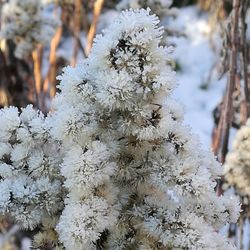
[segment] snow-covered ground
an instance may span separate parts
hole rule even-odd
[[[172,38],[171,40],[176,46],[174,54],[174,58],[180,66],[180,71],[177,72],[177,77],[179,82],[179,86],[175,92],[175,98],[184,104],[186,113],[185,118],[185,123],[189,124],[192,128],[194,133],[198,134],[204,147],[208,148],[211,144],[211,135],[214,123],[212,115],[212,111],[222,98],[222,93],[225,86],[225,78],[219,81],[218,80],[218,75],[214,66],[219,60],[218,56],[220,48],[220,39],[216,31],[212,31],[206,14],[200,12],[197,7],[187,7],[179,10],[177,18],[171,21],[169,26],[185,33],[185,37],[177,38]],[[211,73],[213,77],[209,77]]]

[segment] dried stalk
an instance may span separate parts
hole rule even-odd
[[[234,2],[234,7],[232,13],[232,26],[230,31],[226,31],[226,41],[225,45],[226,48],[230,47],[232,51],[231,50],[230,58],[226,52],[224,60],[226,64],[225,69],[229,71],[229,78],[228,82],[231,82],[231,87],[234,87],[233,91],[235,91],[235,81],[239,82],[240,90],[239,96],[242,101],[240,108],[240,114],[241,120],[239,124],[233,124],[234,126],[237,125],[244,124],[249,116],[249,90],[247,73],[248,57],[247,55],[248,51],[246,40],[246,25],[245,23],[246,11],[249,1],[237,0],[239,1]],[[227,151],[228,138],[229,134],[229,129],[233,122],[228,120],[228,113],[222,113],[218,128],[216,128],[213,134],[213,149],[216,155],[220,155],[218,151],[221,149],[221,154],[220,159],[223,164],[225,159],[225,155]],[[232,94],[227,92],[224,100],[227,96],[227,101],[223,100],[224,110],[226,105],[225,103],[229,101],[232,107],[232,103],[233,98]],[[243,86],[241,86],[240,81],[241,75],[243,80]],[[227,110],[233,108],[228,106],[226,112],[234,112]],[[237,59],[240,59],[240,65],[237,65]],[[230,119],[232,120],[233,114],[230,114]],[[232,65],[227,65],[227,60]],[[230,100],[228,99],[230,95]],[[231,89],[229,92],[233,90]],[[224,140],[224,142],[220,141]]]
[[[248,66],[248,50],[246,38],[246,25],[245,20],[247,7],[249,1],[247,0],[243,1],[241,0],[242,2],[240,6],[239,18],[240,26],[240,59],[242,71],[243,85],[242,95],[243,99],[241,107],[241,120],[243,124],[247,121],[247,119],[249,116],[249,92],[247,68]]]
[[[83,23],[82,21],[83,29],[87,34],[89,27],[88,19],[87,15],[86,10],[84,5],[82,5],[82,17]]]
[[[233,93],[235,88],[235,84],[237,69],[237,54],[239,46],[238,27],[239,15],[239,11],[241,0],[233,0],[232,21],[232,25],[230,33],[231,42],[230,45],[229,68],[229,73],[227,87],[225,97],[223,103],[223,111],[221,115],[216,135],[215,141],[213,144],[214,148],[213,149],[218,158],[221,163],[225,163],[225,157],[227,153],[228,149],[229,132],[232,122],[233,110],[232,112],[233,106],[232,104],[233,100]]]
[[[246,122],[249,115],[249,94],[247,74],[247,55],[246,32],[246,26],[245,21],[247,1],[241,0],[233,0],[233,7],[231,16],[231,20],[228,33],[226,32],[227,44],[227,50],[229,50],[228,57],[229,64],[225,68],[228,72],[227,86],[225,94],[223,98],[223,103],[222,110],[218,126],[215,130],[213,138],[213,149],[218,158],[221,163],[225,163],[225,158],[228,151],[228,145],[230,130],[233,120],[234,111],[233,102],[237,85],[239,90],[238,96],[244,98],[240,108],[241,120],[241,124]],[[240,218],[238,239],[242,250],[243,245],[243,230],[244,218],[242,213]],[[229,237],[237,236],[236,235],[237,224],[231,224],[229,230]],[[217,192],[220,196],[222,192],[222,188],[223,179],[217,184]],[[241,75],[243,79],[243,86],[241,86]],[[239,64],[237,59],[241,59]]]
[[[37,106],[40,107],[41,107],[41,93],[43,88],[42,85],[42,76],[41,72],[42,56],[43,47],[40,45],[32,52],[33,64],[34,64],[33,68],[35,83],[35,91]]]
[[[233,93],[235,89],[236,82],[237,68],[237,59],[239,44],[238,30],[239,18],[239,11],[241,0],[233,0],[232,21],[232,26],[228,26],[231,28],[229,34],[229,39],[228,37],[229,42],[228,46],[230,50],[229,61],[229,66],[228,70],[229,74],[227,81],[227,85],[225,94],[223,98],[221,115],[219,120],[218,127],[214,129],[213,136],[212,148],[219,161],[223,164],[225,161],[226,155],[228,151],[228,146],[230,130],[232,124],[233,112]],[[217,194],[220,195],[223,193],[222,188],[223,178],[218,181],[217,190]]]
[[[74,66],[76,65],[78,50],[79,52],[79,42],[80,38],[81,24],[81,4],[82,6],[81,0],[75,0],[75,8],[74,25],[74,38],[75,36],[74,42],[73,55],[71,63],[72,66]]]
[[[235,79],[237,71],[237,53],[239,45],[238,42],[238,26],[239,16],[240,0],[233,0],[232,26],[231,35],[231,53],[229,59],[229,75],[226,95],[224,112],[222,116],[222,137],[221,158],[221,162],[224,163],[226,154],[227,154],[228,149],[229,131],[231,126],[232,120],[232,110],[233,92],[235,88]]]
[[[13,85],[11,76],[6,62],[5,57],[1,49],[0,50],[0,72],[5,73],[7,79],[1,79],[3,78],[0,73],[0,104],[1,106],[5,106],[9,105],[11,101],[11,97],[9,92],[8,89],[8,84],[9,84]],[[4,81],[7,80],[8,82]]]
[[[86,55],[88,55],[91,49],[93,43],[94,37],[96,33],[97,23],[98,25],[99,18],[104,2],[104,0],[96,0],[94,6],[93,20],[88,33],[87,40],[87,45],[85,51]]]
[[[243,214],[241,214],[239,220],[239,241],[240,249],[244,249],[243,237],[244,231],[244,219]]]
[[[60,42],[62,35],[63,28],[61,25],[57,30],[51,42],[50,47],[49,65],[49,69],[46,77],[44,81],[43,90],[44,93],[48,93],[48,90],[51,98],[55,96],[56,92],[56,76],[57,72],[56,61],[56,51]]]

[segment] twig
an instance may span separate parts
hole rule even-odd
[[[3,78],[2,80],[0,76],[1,82],[0,80],[0,84],[2,85],[2,91],[5,93],[2,93],[3,95],[1,98],[2,99],[4,95],[4,98],[5,100],[1,100],[0,101],[1,106],[2,104],[9,105],[11,100],[11,98],[10,94],[8,90],[8,84]],[[12,80],[11,73],[10,75],[9,69],[7,65],[5,57],[1,49],[0,50],[0,60],[2,63],[0,63],[0,67],[1,65],[2,64],[2,67],[3,71],[6,75],[7,79],[6,79],[9,83],[11,85],[13,85]]]
[[[85,51],[86,55],[88,55],[92,46],[95,34],[96,34],[96,30],[99,19],[100,14],[104,3],[104,0],[96,0],[94,6],[93,20],[90,27],[87,38],[87,45]]]
[[[43,48],[42,45],[40,45],[32,52],[32,56],[34,65],[33,72],[34,72],[35,84],[35,92],[37,104],[38,107],[42,106],[41,105],[41,92],[43,88],[42,85],[42,79],[41,68],[42,56],[42,52]]]
[[[244,219],[243,214],[240,215],[239,224],[239,241],[240,249],[245,249],[243,248],[244,246],[243,242],[244,226]]]
[[[73,66],[77,65],[76,64],[78,51],[79,49],[79,41],[81,26],[81,4],[82,6],[81,0],[75,0],[75,9],[74,26],[74,39],[75,37],[74,43],[73,54],[71,64]]]
[[[87,33],[89,29],[88,17],[87,16],[86,10],[84,4],[82,6],[82,18],[83,22],[82,20],[83,30]]]
[[[49,69],[46,77],[44,81],[43,90],[44,94],[45,93],[49,91],[50,97],[54,97],[56,92],[56,51],[60,42],[62,34],[63,29],[61,25],[57,30],[51,42],[50,47],[49,65]]]

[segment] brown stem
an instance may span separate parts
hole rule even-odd
[[[96,34],[96,30],[99,19],[100,14],[104,3],[104,0],[96,0],[94,6],[93,20],[90,27],[87,38],[87,45],[85,51],[86,55],[88,55],[92,46],[95,34]]]
[[[6,82],[3,78],[0,82],[0,84],[1,90],[0,88],[1,93],[0,98],[0,105],[2,106],[6,106],[10,104],[11,102],[11,98],[10,94],[8,90],[8,84],[13,85],[12,80],[12,78],[8,68],[4,54],[0,47],[0,73],[2,70],[2,73],[6,75],[6,80],[9,82]],[[1,76],[0,79],[2,78]]]
[[[244,249],[243,235],[244,233],[244,219],[243,214],[241,214],[239,222],[240,226],[239,224],[240,228],[240,237],[239,235],[240,241],[240,249]]]
[[[89,28],[88,18],[87,15],[86,10],[84,5],[82,5],[82,21],[83,19],[82,23],[83,27],[83,29],[87,34],[87,32]]]
[[[75,39],[74,42],[73,55],[71,63],[72,66],[74,66],[76,65],[78,50],[79,52],[79,45],[81,25],[81,4],[82,6],[81,0],[75,0],[75,8],[74,25],[74,35]]]
[[[232,26],[231,35],[232,41],[231,48],[231,52],[229,60],[229,71],[228,84],[227,88],[228,88],[225,101],[225,111],[223,115],[223,126],[222,139],[221,158],[221,162],[224,163],[226,154],[227,154],[228,149],[229,131],[231,126],[232,120],[232,102],[233,92],[235,88],[235,79],[237,71],[237,62],[238,40],[238,26],[239,14],[240,0],[233,0],[233,15]]]
[[[43,49],[42,45],[40,45],[32,52],[33,64],[34,64],[33,69],[35,81],[35,89],[38,108],[39,107],[41,106],[41,93],[43,88],[42,85],[42,76],[41,71],[42,57],[42,53]]]
[[[49,69],[45,79],[44,82],[43,88],[43,92],[47,94],[48,90],[51,98],[55,96],[56,92],[56,73],[57,69],[56,68],[56,51],[57,49],[62,36],[62,33],[63,29],[61,25],[57,30],[51,42],[50,47],[49,65]]]

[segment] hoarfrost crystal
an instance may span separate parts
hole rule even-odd
[[[59,78],[61,82],[59,87],[61,91],[55,98],[53,111],[44,121],[46,129],[49,129],[49,139],[55,142],[59,141],[61,155],[60,172],[64,181],[63,186],[67,194],[64,200],[64,207],[59,219],[53,219],[59,239],[66,249],[205,249],[209,250],[214,249],[222,250],[235,249],[231,243],[216,232],[226,223],[238,221],[239,206],[233,197],[217,196],[214,190],[217,178],[221,175],[221,168],[211,152],[203,151],[197,138],[190,132],[190,128],[183,125],[183,112],[180,104],[170,96],[176,86],[175,75],[171,68],[171,48],[160,46],[164,29],[159,26],[159,19],[148,10],[140,9],[123,12],[115,22],[101,35],[97,36],[89,57],[74,68],[68,66]],[[3,187],[0,203],[2,212],[14,209],[13,216],[29,224],[37,224],[42,216],[41,209],[35,209],[23,219],[17,211],[18,205],[11,200],[12,195],[35,207],[40,198],[39,193],[50,180],[49,175],[40,182],[25,185],[25,181],[32,177],[26,174],[27,169],[34,165],[33,175],[41,164],[41,150],[30,155],[29,160],[21,175],[12,179],[12,168],[16,168],[15,163],[24,160],[29,155],[30,149],[15,142],[15,138],[25,139],[25,143],[32,144],[33,136],[29,136],[34,129],[36,138],[42,140],[43,130],[38,126],[40,118],[43,129],[42,120],[39,115],[31,119],[31,130],[21,132],[13,137],[14,130],[20,131],[22,122],[15,108],[3,109],[0,120],[7,120],[0,127],[4,145],[0,151],[3,157],[15,152],[11,161],[3,161],[3,164],[9,164],[8,171],[2,173],[2,181],[6,181]],[[52,200],[57,192],[50,193],[56,186],[46,191],[49,198],[44,201]],[[15,182],[16,190],[11,191],[10,182]],[[13,150],[10,143],[14,140],[16,146]],[[46,235],[37,235],[41,242]],[[53,211],[50,202],[46,207]],[[63,199],[62,192],[58,191]],[[4,114],[9,112],[8,117]]]
[[[62,182],[59,170],[60,159],[59,146],[55,142],[50,139],[49,132],[46,128],[43,114],[34,110],[32,106],[28,106],[19,114],[18,109],[13,107],[5,108],[0,111],[0,118],[1,122],[0,131],[1,135],[0,142],[1,146],[0,161],[0,179],[1,191],[0,189],[1,202],[0,211],[2,214],[7,213],[14,217],[19,224],[26,228],[33,229],[43,221],[47,217],[52,216],[62,208],[61,188]]]
[[[239,208],[236,201],[227,197],[217,197],[214,191],[215,181],[221,173],[221,168],[211,153],[200,150],[199,142],[182,123],[183,118],[181,106],[170,96],[176,85],[174,73],[169,65],[171,60],[170,49],[160,46],[163,29],[158,26],[159,20],[147,10],[124,11],[118,19],[101,35],[97,36],[89,58],[75,69],[67,68],[61,79],[61,93],[57,98],[54,126],[64,120],[65,110],[84,113],[88,110],[88,119],[82,119],[80,124],[85,124],[88,132],[85,136],[78,132],[82,130],[76,121],[72,134],[64,140],[65,147],[73,148],[75,152],[69,152],[62,165],[62,173],[66,178],[65,184],[69,191],[69,199],[57,228],[61,240],[68,248],[91,249],[100,244],[105,249],[176,249],[180,248],[197,249],[211,249],[211,239],[213,239],[213,249],[234,249],[233,245],[215,232],[227,222],[236,221]],[[88,208],[101,199],[106,202],[107,214],[101,209],[95,212],[100,223],[88,218],[89,212],[82,214],[82,209]],[[77,223],[80,230],[86,227],[86,221],[89,221],[89,226],[80,237],[76,236],[78,230],[74,222],[74,216],[82,218]],[[102,153],[94,153],[95,145],[102,148]],[[74,214],[66,213],[66,209],[74,211]],[[89,124],[93,124],[94,129],[90,131]],[[78,209],[74,209],[74,201]],[[80,94],[87,95],[84,99]],[[55,136],[60,137],[55,130]],[[65,225],[72,225],[68,229]],[[71,120],[72,114],[67,117]]]

